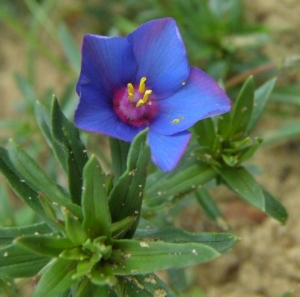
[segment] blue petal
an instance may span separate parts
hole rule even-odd
[[[108,37],[93,35],[85,35],[82,48],[82,65],[80,77],[76,89],[78,94],[80,95],[80,86],[83,84],[90,84],[99,85],[107,90],[112,91],[126,85],[130,82],[134,82],[137,69],[137,65],[131,45],[126,38],[118,37]]]
[[[148,141],[151,151],[151,157],[153,162],[163,171],[168,171],[172,170],[176,166],[183,154],[187,146],[191,136],[191,133],[185,131],[170,136],[164,135],[157,133],[150,129],[148,135]]]
[[[185,86],[183,86],[181,90],[169,98],[162,100],[157,100],[158,108],[158,116],[151,122],[150,127],[157,132],[162,134],[171,135],[187,129],[198,121],[207,117],[215,116],[230,111],[230,100],[225,93],[212,78],[199,69],[195,68],[191,68],[191,74]]]
[[[105,90],[95,86],[86,84],[81,87],[81,91],[80,100],[77,108],[75,112],[75,116],[74,120],[77,127],[86,131],[98,133],[108,135],[115,138],[126,141],[131,142],[136,134],[144,128],[138,128],[128,125],[120,120],[113,110],[112,101],[109,94]]]
[[[155,20],[144,24],[127,36],[128,40],[132,43],[133,49],[138,64],[137,83],[144,75],[147,79],[146,84],[158,98],[164,98],[173,94],[181,87],[183,82],[188,78],[190,70],[187,59],[185,47],[175,21],[170,18],[164,18],[166,19]]]

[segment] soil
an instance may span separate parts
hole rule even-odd
[[[227,216],[232,228],[231,232],[242,237],[242,241],[235,246],[231,252],[210,263],[193,268],[194,273],[194,285],[199,285],[204,289],[204,297],[281,297],[288,292],[292,292],[292,297],[300,297],[300,222],[299,217],[300,199],[300,141],[293,141],[274,147],[263,147],[250,162],[260,167],[263,171],[257,178],[268,190],[282,202],[289,212],[289,218],[286,225],[282,226],[273,219],[266,216],[237,198],[233,193],[223,187],[210,193],[219,200],[222,209]],[[243,0],[247,8],[247,16],[249,20],[267,25],[275,37],[273,43],[267,46],[265,51],[274,60],[293,55],[299,54],[300,0]],[[7,28],[0,27],[1,33],[0,62],[1,62],[0,77],[1,103],[0,118],[17,118],[16,108],[22,101],[21,96],[15,85],[13,78],[13,72],[24,72],[25,66],[26,45],[22,40]],[[39,57],[39,92],[50,85],[58,86],[64,82],[64,78],[44,59]],[[193,231],[211,231],[214,227],[204,219],[200,210],[193,207],[186,210],[190,219],[182,226]],[[259,124],[258,131],[278,125],[277,118],[273,119],[269,116],[264,116]],[[199,297],[194,294],[188,297]]]

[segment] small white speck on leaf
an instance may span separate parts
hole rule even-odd
[[[147,242],[141,241],[140,244],[141,247],[144,248],[150,248],[149,244]]]
[[[198,253],[195,248],[194,250],[193,248],[192,253],[197,256],[198,254]]]
[[[167,296],[167,292],[163,289],[158,289],[156,290],[155,291],[153,297],[166,297]]]

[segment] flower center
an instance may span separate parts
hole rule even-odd
[[[126,87],[121,88],[114,93],[113,104],[114,109],[117,114],[122,121],[133,126],[138,127],[147,126],[150,122],[155,116],[157,111],[157,106],[155,100],[153,100],[153,96],[152,91],[146,88],[146,77],[142,77],[140,81],[139,85],[133,85],[132,83],[128,83]]]

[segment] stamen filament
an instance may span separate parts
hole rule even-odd
[[[140,81],[139,87],[138,91],[142,94],[145,92],[146,84],[145,86],[146,77],[142,77]]]

